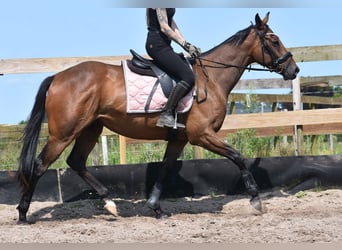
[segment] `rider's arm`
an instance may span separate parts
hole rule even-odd
[[[172,20],[172,24],[171,27],[169,26],[168,21],[167,13],[165,8],[157,8],[156,10],[158,19],[161,29],[162,32],[168,37],[172,40],[179,44],[179,45],[184,46],[185,42],[186,42],[184,38],[180,32],[174,20]]]

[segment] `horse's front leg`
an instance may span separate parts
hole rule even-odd
[[[158,177],[153,187],[148,200],[147,201],[147,206],[153,210],[156,214],[157,219],[158,218],[164,218],[168,216],[165,214],[161,208],[160,203],[160,197],[162,193],[162,189],[164,180],[167,175],[168,171],[175,163],[182,151],[187,142],[188,141],[178,140],[173,140],[168,142],[161,168],[159,170]]]
[[[160,218],[167,217],[167,216],[163,211],[161,208],[160,203],[160,198],[162,191],[162,185],[161,183],[157,181],[154,185],[152,189],[152,191],[148,200],[147,201],[147,206],[155,212],[156,216],[156,218]],[[164,168],[164,165],[161,167]]]
[[[251,196],[250,204],[257,210],[261,211],[263,210],[261,200],[259,196],[258,186],[253,176],[248,168],[245,163],[245,160],[241,154],[241,153],[226,143],[213,131],[207,131],[203,136],[201,136],[188,140],[193,144],[199,145],[206,149],[222,156],[226,157],[234,162],[239,168],[241,172],[241,176],[243,181],[246,188],[246,192]]]
[[[113,215],[117,217],[118,213],[116,205],[112,200],[108,198],[108,190],[94,175],[90,173],[86,166],[86,162],[87,158],[91,151],[94,147],[97,142],[97,140],[102,131],[102,124],[98,122],[94,122],[82,131],[82,132],[76,140],[72,150],[70,154],[67,159],[68,164],[87,184],[95,190],[105,203],[104,208]]]

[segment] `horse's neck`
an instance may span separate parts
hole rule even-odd
[[[222,90],[227,96],[234,87],[238,82],[244,72],[244,68],[240,67],[247,67],[250,63],[249,49],[245,46],[241,45],[237,47],[233,47],[229,44],[225,44],[218,48],[210,54],[206,56],[206,60],[207,59],[224,64],[231,65],[235,65],[239,67],[230,67],[224,68],[219,65],[214,65],[218,68],[212,67],[207,67],[207,69],[210,80],[214,82],[216,86],[220,86]]]

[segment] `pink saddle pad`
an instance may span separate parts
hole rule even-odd
[[[133,72],[128,68],[126,61],[122,61],[122,65],[124,73],[126,90],[127,113],[146,113],[160,112],[166,104],[167,100],[161,88],[160,84],[158,84],[157,88],[152,98],[149,106],[149,110],[145,111],[145,106],[154,85],[158,78],[155,77],[140,75]],[[178,113],[184,113],[190,110],[191,106],[193,102],[193,96],[194,90],[191,90],[186,96],[181,99],[178,105],[177,110]]]

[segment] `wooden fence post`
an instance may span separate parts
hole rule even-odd
[[[329,140],[330,150],[333,155],[334,153],[334,138],[333,134],[329,134]]]
[[[204,149],[201,147],[197,146],[193,146],[194,148],[194,159],[203,159],[204,157]]]
[[[126,149],[127,145],[126,141],[126,137],[125,137],[121,135],[119,135],[119,144],[120,160],[120,164],[125,164],[127,163],[126,156]]]
[[[302,108],[301,98],[300,81],[298,76],[296,79],[292,80],[293,100],[293,109],[294,111],[301,110]],[[301,148],[302,140],[303,132],[302,134],[303,128],[302,130],[302,125],[299,124],[294,126],[294,139],[295,151],[295,155],[297,156],[301,154]]]
[[[99,145],[100,144],[96,143],[92,151],[91,152],[91,165],[100,165],[99,156]]]
[[[235,101],[231,101],[233,102],[230,102],[229,109],[229,114],[235,114],[236,112],[236,108]]]
[[[102,151],[103,159],[103,165],[108,165],[108,149],[107,140],[107,136],[103,135],[104,136],[101,136]]]

